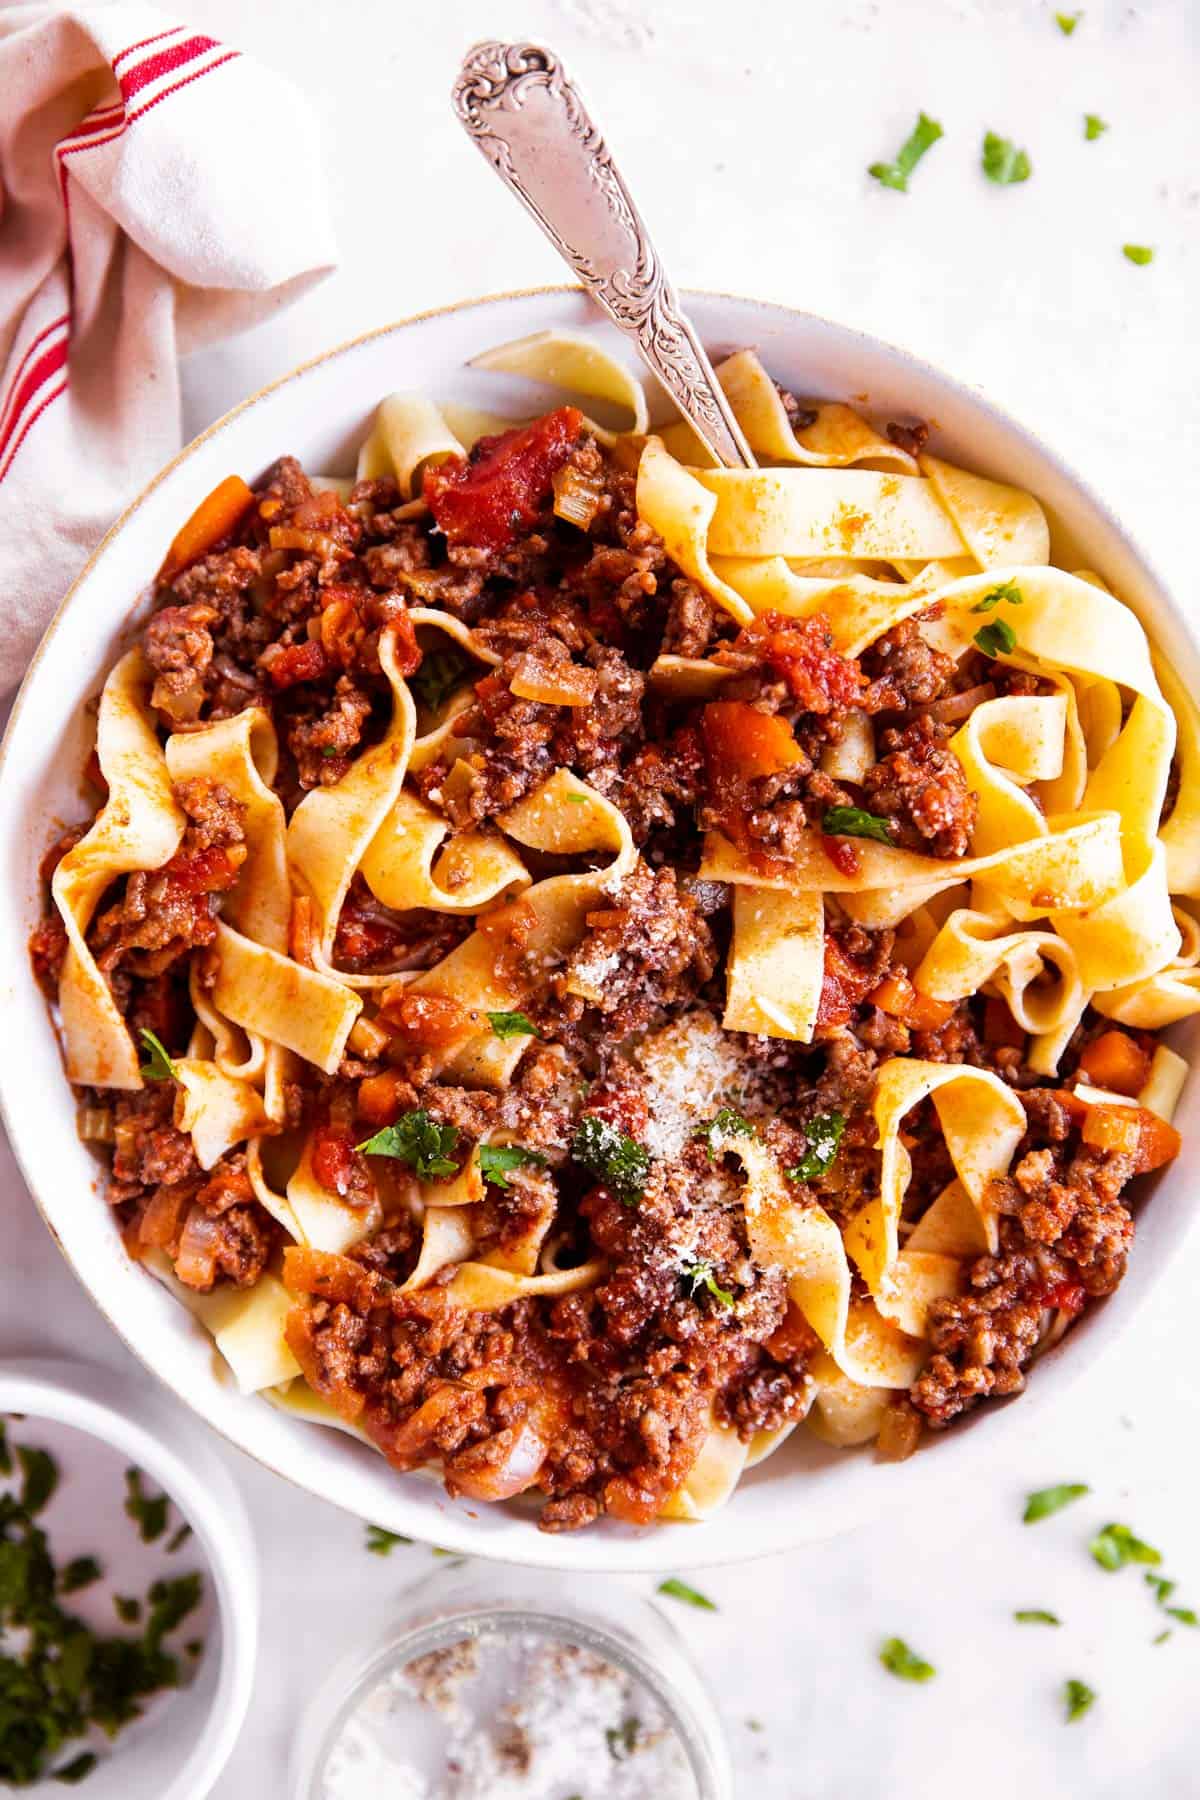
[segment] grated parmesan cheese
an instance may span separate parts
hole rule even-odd
[[[704,1124],[739,1091],[740,1064],[737,1052],[715,1020],[708,1013],[692,1012],[644,1041],[634,1055],[647,1084],[643,1093],[651,1113],[644,1141],[654,1157],[669,1160],[679,1155],[698,1126]]]

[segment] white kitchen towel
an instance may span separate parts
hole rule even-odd
[[[309,104],[289,83],[254,61],[150,7],[119,1],[102,5],[0,8],[0,682],[0,694],[18,681],[51,614],[103,531],[182,440],[178,358],[187,351],[249,325],[297,296],[332,267],[334,252],[315,126]]]

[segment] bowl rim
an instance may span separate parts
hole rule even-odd
[[[202,1800],[211,1790],[234,1750],[252,1695],[258,1648],[259,1576],[254,1536],[240,1492],[198,1428],[193,1408],[181,1418],[164,1418],[162,1394],[148,1394],[141,1378],[59,1357],[19,1357],[0,1360],[0,1413],[13,1412],[62,1424],[113,1448],[148,1472],[194,1527],[215,1592],[219,1624],[217,1673],[208,1709],[193,1747],[157,1800]],[[110,1756],[120,1756],[120,1737]]]
[[[443,1512],[436,1527],[439,1544],[460,1553],[536,1567],[615,1572],[712,1567],[752,1560],[847,1531],[877,1514],[878,1504],[868,1499],[803,1532],[770,1534],[766,1541],[687,1545],[691,1534],[669,1533],[657,1522],[625,1538],[593,1532],[569,1534],[568,1544],[587,1538],[589,1547],[577,1556],[549,1554],[549,1545],[565,1541],[539,1533],[531,1520],[519,1539],[481,1545],[469,1517]],[[702,288],[684,288],[680,299],[750,308],[834,334],[892,362],[915,382],[936,386],[1033,449],[1111,535],[1154,593],[1154,608],[1200,661],[1200,636],[1187,620],[1170,586],[1103,497],[1049,443],[977,387],[902,346],[860,328],[784,302]],[[0,783],[40,661],[66,620],[77,592],[152,494],[206,444],[257,405],[305,375],[365,345],[451,315],[487,310],[514,301],[587,298],[581,284],[565,282],[503,290],[424,309],[361,332],[303,361],[239,401],[184,445],[137,493],[95,546],[55,609],[18,688],[0,744]],[[358,1508],[297,1469],[279,1467],[273,1456],[221,1423],[172,1376],[159,1370],[108,1310],[62,1240],[30,1174],[12,1118],[7,1074],[0,1068],[0,1113],[23,1181],[46,1228],[80,1286],[125,1347],[195,1417],[232,1447],[303,1491],[358,1515]],[[1047,1393],[1042,1386],[992,1405],[995,1419],[1020,1398],[1027,1421],[1063,1395],[1088,1366],[1079,1355],[1070,1356],[1062,1369],[1063,1339],[1038,1360],[1057,1369],[1057,1379]],[[1106,1315],[1106,1340],[1093,1354],[1107,1355],[1146,1305],[1150,1290],[1138,1287],[1113,1318],[1107,1303],[1092,1310]],[[971,1434],[977,1464],[998,1453],[1010,1436],[996,1431]],[[960,1457],[941,1469],[947,1489],[969,1471],[967,1459]],[[420,1539],[430,1527],[424,1518],[405,1517],[404,1526]],[[1174,1265],[1183,1247],[1182,1239],[1167,1253],[1167,1266]],[[593,310],[586,322],[601,325],[603,317]],[[1200,1219],[1186,1229],[1200,1234]]]

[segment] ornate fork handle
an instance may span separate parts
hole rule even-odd
[[[508,187],[520,199],[590,293],[630,339],[719,463],[732,467],[754,466],[754,459],[691,324],[686,317],[631,196],[577,90],[552,52],[536,45],[487,42],[475,46],[465,58],[452,94],[458,118]]]

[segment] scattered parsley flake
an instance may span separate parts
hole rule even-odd
[[[1165,1607],[1166,1614],[1185,1626],[1195,1628],[1200,1625],[1200,1617],[1193,1609],[1185,1607]]]
[[[357,1145],[356,1149],[365,1154],[392,1157],[409,1165],[421,1180],[457,1174],[458,1166],[450,1157],[460,1135],[458,1127],[437,1123],[425,1108],[404,1113],[397,1121]]]
[[[821,832],[827,836],[849,836],[871,839],[890,846],[893,842],[888,821],[863,809],[852,806],[838,806],[826,810],[821,823]]]
[[[145,1495],[142,1486],[142,1472],[134,1466],[126,1470],[127,1496],[125,1502],[125,1511],[138,1527],[141,1540],[146,1543],[153,1542],[163,1534],[167,1528],[169,1500],[165,1493],[152,1496]]]
[[[754,1138],[758,1135],[756,1127],[732,1106],[722,1106],[711,1120],[696,1127],[691,1133],[691,1137],[705,1142],[709,1162],[715,1162],[718,1154],[725,1148],[724,1139],[738,1136]]]
[[[807,1148],[800,1161],[786,1172],[786,1179],[795,1182],[805,1182],[814,1180],[826,1173],[836,1159],[846,1124],[845,1114],[835,1111],[816,1115],[804,1125]]]
[[[65,1565],[58,1579],[58,1591],[63,1594],[76,1592],[92,1584],[102,1576],[102,1569],[100,1563],[94,1556],[85,1555],[73,1559]]]
[[[516,1145],[481,1144],[478,1148],[480,1170],[486,1180],[503,1189],[508,1189],[507,1173],[526,1165],[545,1166],[546,1158],[541,1153]]]
[[[664,1580],[658,1585],[657,1592],[666,1596],[671,1597],[698,1609],[712,1611],[718,1610],[716,1603],[703,1593],[679,1579],[673,1577]]]
[[[1145,266],[1152,262],[1155,254],[1153,248],[1147,246],[1128,243],[1122,247],[1124,257],[1132,263],[1138,266]]]
[[[198,1658],[203,1650],[203,1639],[192,1639],[187,1641],[184,1647],[187,1655],[192,1658]]]
[[[915,126],[893,161],[872,163],[867,172],[885,187],[904,193],[908,192],[908,180],[923,156],[944,135],[942,125],[921,111]]]
[[[605,1732],[605,1738],[610,1754],[615,1761],[622,1761],[630,1757],[638,1746],[641,1730],[641,1720],[635,1716],[627,1716],[620,1726],[607,1728]]]
[[[1145,1571],[1144,1580],[1153,1592],[1158,1605],[1164,1605],[1174,1592],[1177,1584],[1174,1580]]]
[[[98,1757],[94,1752],[84,1751],[53,1772],[53,1780],[64,1784],[76,1785],[86,1778],[98,1764]]]
[[[1055,1485],[1032,1493],[1028,1496],[1022,1517],[1024,1524],[1033,1523],[1052,1515],[1090,1493],[1090,1486],[1082,1483],[1066,1483]]]
[[[1108,1572],[1116,1572],[1131,1563],[1157,1565],[1161,1563],[1161,1553],[1137,1538],[1127,1525],[1112,1523],[1104,1527],[1090,1542],[1088,1547],[1095,1561]]]
[[[1016,582],[1010,581],[992,589],[970,609],[974,613],[986,613],[1003,602],[1013,605],[1023,605],[1023,596]]]
[[[747,1729],[754,1732],[762,1732],[764,1728],[763,1722],[759,1719],[755,1717],[746,1717],[745,1724]]]
[[[165,1547],[168,1554],[175,1554],[192,1535],[192,1527],[185,1520],[177,1529],[167,1543]]]
[[[1062,12],[1055,12],[1055,20],[1062,34],[1069,37],[1074,33],[1083,16],[1082,10],[1070,14]]]
[[[691,1298],[696,1298],[701,1290],[705,1290],[724,1307],[731,1307],[735,1304],[733,1294],[719,1285],[711,1262],[691,1255],[685,1255],[681,1263],[681,1278],[684,1283],[690,1283]]]
[[[22,1473],[22,1483],[19,1501],[20,1508],[31,1516],[38,1514],[48,1503],[58,1485],[59,1471],[54,1458],[44,1450],[19,1445],[15,1453]]]
[[[1061,1620],[1052,1612],[1041,1609],[1025,1609],[1016,1611],[1013,1616],[1017,1622],[1042,1624],[1056,1627],[1061,1625]]]
[[[616,1126],[596,1114],[586,1114],[572,1136],[570,1151],[572,1158],[600,1178],[622,1204],[634,1206],[641,1199],[650,1167],[650,1153],[646,1148]]]
[[[498,1039],[505,1040],[522,1036],[540,1037],[540,1032],[523,1011],[488,1011],[486,1015],[493,1033]]]
[[[1108,124],[1098,115],[1089,113],[1084,115],[1085,130],[1084,135],[1086,141],[1094,141],[1104,134],[1109,128]]]
[[[149,1615],[143,1640],[152,1650],[157,1651],[163,1638],[186,1618],[201,1603],[202,1579],[198,1573],[192,1572],[175,1578],[156,1580],[149,1589]]]
[[[1155,1636],[1152,1643],[1155,1647],[1169,1640],[1173,1634],[1170,1629],[1165,1629]]]
[[[134,1596],[113,1595],[113,1606],[117,1616],[124,1624],[133,1624],[139,1622],[142,1614],[142,1602]]]
[[[13,1460],[7,1437],[7,1429],[4,1421],[0,1419],[0,1475],[6,1476],[12,1473],[13,1467]]]
[[[380,1556],[388,1556],[396,1546],[408,1546],[413,1542],[412,1538],[396,1534],[374,1524],[367,1524],[365,1546],[368,1552]]]
[[[436,713],[453,690],[459,685],[471,666],[469,660],[456,649],[447,649],[425,653],[417,672],[408,678],[409,685],[427,711]]]
[[[1032,172],[1032,166],[1027,153],[1023,150],[1017,149],[1013,142],[989,131],[983,141],[981,164],[985,176],[994,183],[1000,185],[1010,185],[1023,182],[1029,178]]]
[[[140,1028],[139,1035],[147,1054],[147,1061],[139,1067],[139,1074],[143,1080],[151,1081],[172,1080],[177,1079],[175,1066],[161,1041],[155,1033],[147,1028]]]
[[[1064,1686],[1064,1696],[1067,1722],[1073,1722],[1084,1715],[1094,1703],[1097,1697],[1094,1691],[1083,1682],[1074,1678],[1067,1680]]]
[[[566,800],[570,803],[578,805],[583,805],[588,803],[589,796],[580,793],[572,792],[565,796]]]
[[[914,1682],[924,1682],[933,1678],[937,1672],[934,1667],[918,1655],[900,1638],[894,1637],[886,1640],[879,1653],[879,1659],[884,1668],[898,1678]]]
[[[1002,654],[1009,654],[1017,647],[1017,636],[1011,625],[1005,619],[997,619],[982,627],[975,635],[974,642],[981,651],[991,657],[997,657]]]
[[[468,1560],[465,1556],[441,1547],[431,1546],[431,1555],[436,1558],[445,1560],[447,1569],[454,1569],[465,1565]]]

